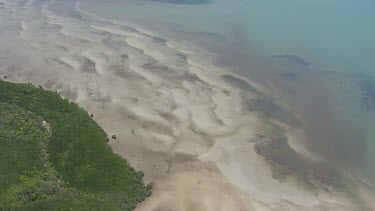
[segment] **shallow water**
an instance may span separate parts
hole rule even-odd
[[[307,137],[304,141],[311,151],[343,166],[348,172],[355,172],[368,180],[375,178],[375,164],[371,161],[375,160],[375,133],[373,129],[375,125],[375,58],[374,54],[375,20],[375,2],[370,0],[360,1],[347,0],[343,1],[304,1],[290,0],[286,1],[264,0],[231,1],[217,0],[210,4],[192,5],[157,3],[149,1],[127,1],[98,2],[82,1],[81,8],[109,19],[128,20],[142,24],[160,33],[185,39],[193,43],[204,44],[219,55],[217,62],[226,65],[244,76],[260,81],[274,89],[278,100],[289,105],[292,111],[303,119],[304,125],[297,125],[306,131]],[[212,36],[202,40],[197,35]]]
[[[192,5],[159,4],[151,1],[113,1],[107,2],[82,1],[82,6],[98,14],[108,17],[121,19],[126,18],[131,18],[135,20],[163,24],[174,24],[187,30],[218,33],[234,39],[240,35],[247,40],[245,44],[258,52],[267,55],[282,55],[286,54],[297,55],[323,70],[327,70],[343,72],[364,72],[374,74],[375,58],[373,52],[375,45],[373,41],[375,34],[375,28],[373,24],[375,17],[373,11],[375,7],[375,2],[370,0],[358,1],[351,0],[337,1],[326,1],[322,0],[314,1],[305,1],[291,0],[283,1],[267,0],[263,1],[257,0],[236,0],[232,1],[222,0],[214,0],[212,4]]]

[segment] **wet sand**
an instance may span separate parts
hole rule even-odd
[[[358,210],[357,201],[349,199],[343,192],[327,191],[318,187],[308,187],[292,176],[286,176],[283,182],[274,177],[271,166],[267,159],[256,151],[254,139],[259,138],[259,134],[272,137],[288,131],[287,141],[296,154],[312,159],[316,158],[298,141],[301,134],[289,126],[282,126],[269,117],[262,103],[271,92],[261,84],[239,76],[215,64],[210,60],[214,55],[171,39],[166,39],[159,35],[125,22],[115,22],[101,18],[80,9],[79,5],[72,1],[66,1],[63,5],[71,11],[51,9],[54,2],[14,1],[0,0],[4,5],[0,12],[0,75],[14,82],[31,82],[57,92],[87,109],[109,135],[115,134],[118,138],[109,142],[114,152],[126,158],[132,166],[145,172],[145,180],[156,184],[152,196],[138,206],[138,210]]]

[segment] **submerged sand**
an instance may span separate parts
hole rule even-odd
[[[145,181],[154,183],[154,191],[152,196],[138,206],[136,210],[314,210],[359,210],[358,204],[339,192],[308,188],[292,177],[288,177],[284,182],[274,178],[269,163],[255,151],[253,138],[261,135],[273,135],[281,131],[285,132],[291,147],[299,153],[309,159],[316,159],[298,140],[301,136],[301,132],[287,126],[281,126],[251,103],[268,95],[270,91],[262,85],[234,74],[223,68],[212,63],[210,59],[216,56],[196,47],[170,39],[166,40],[161,36],[129,23],[109,21],[81,10],[78,3],[66,1],[66,6],[74,10],[77,16],[70,16],[61,11],[56,11],[48,7],[54,2],[14,1],[0,0],[4,5],[0,10],[0,75],[14,82],[31,82],[57,92],[82,106],[89,111],[109,135],[115,134],[118,138],[109,142],[115,153],[125,157],[133,167],[145,172]]]

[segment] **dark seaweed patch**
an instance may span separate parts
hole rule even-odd
[[[309,66],[311,63],[307,61],[300,57],[293,55],[286,54],[282,55],[273,55],[272,58],[277,59],[279,59],[287,61],[289,63],[296,64],[304,66]]]
[[[261,94],[256,89],[247,82],[244,80],[231,75],[225,75],[221,77],[225,80],[225,81],[229,83],[233,86],[243,90],[245,91],[249,91],[251,92]]]
[[[95,67],[95,63],[89,59],[85,59],[85,61],[83,65],[82,66],[81,71],[87,73],[92,73],[97,74],[96,68]]]
[[[162,43],[166,43],[167,41],[167,39],[159,37],[153,37],[153,39],[155,42]]]
[[[369,110],[375,110],[375,84],[371,82],[368,81],[368,82],[362,84],[361,90],[363,95],[362,99],[363,101],[363,102]]]
[[[293,174],[293,172],[300,171],[304,167],[304,163],[300,156],[289,146],[284,138],[276,138],[268,137],[260,135],[256,135],[256,140],[251,140],[255,143],[254,148],[256,153],[264,157],[267,161],[267,162],[271,164],[272,168],[273,177],[280,181],[284,181],[287,176]]]
[[[327,191],[339,190],[347,190],[350,184],[339,172],[332,164],[325,162],[312,162],[305,159],[290,147],[287,141],[284,137],[269,137],[257,134],[250,141],[255,143],[254,146],[256,153],[264,157],[267,162],[271,165],[272,174],[273,178],[281,182],[285,181],[286,177],[290,175],[304,175],[304,178],[311,184],[318,188],[322,188]]]
[[[365,74],[361,73],[357,73],[353,75],[358,81],[358,85],[360,88],[361,100],[363,105],[369,110],[375,110],[375,78]]]

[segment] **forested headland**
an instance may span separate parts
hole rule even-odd
[[[91,118],[87,112],[76,104],[60,97],[56,92],[47,91],[29,84],[15,84],[0,80],[0,210],[131,210],[140,202],[151,195],[152,184],[145,185],[143,181],[143,173],[135,171],[122,156],[114,154],[107,143],[108,137],[101,127]]]

